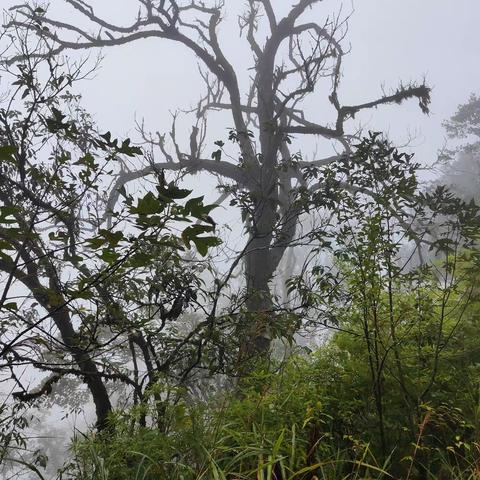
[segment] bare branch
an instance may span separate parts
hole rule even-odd
[[[383,105],[399,103],[411,98],[418,98],[420,107],[424,113],[428,113],[428,107],[430,100],[430,88],[423,84],[419,86],[400,87],[394,94],[382,97],[377,100],[353,106],[343,106],[339,110],[335,129],[329,128],[299,119],[297,116],[290,114],[300,125],[288,126],[283,129],[283,132],[289,134],[306,134],[321,135],[327,138],[341,138],[344,134],[344,122],[349,118],[354,118],[355,114],[362,110],[373,108]]]
[[[259,0],[263,5],[269,21],[271,31],[273,32],[276,28],[277,26],[277,22],[275,14],[271,4],[271,0]]]

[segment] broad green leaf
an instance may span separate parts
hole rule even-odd
[[[4,309],[12,311],[16,311],[18,310],[18,306],[16,302],[10,302],[3,305],[3,307]]]
[[[210,247],[218,246],[221,242],[219,238],[211,236],[209,237],[195,237],[191,239],[194,243],[198,251],[202,256],[206,256]]]
[[[152,192],[148,192],[144,197],[138,200],[137,207],[132,207],[131,212],[136,214],[143,215],[149,215],[159,213],[164,209],[164,204],[160,202],[160,201]]]
[[[119,257],[120,259],[120,255],[119,253],[107,248],[106,248],[102,250],[102,254],[98,257],[107,263],[111,265],[118,261]]]
[[[5,146],[0,146],[0,161],[5,161],[14,162],[14,154],[15,154],[17,150],[15,146],[9,145],[3,145]]]

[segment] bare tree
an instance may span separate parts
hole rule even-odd
[[[218,176],[231,184],[226,193],[242,193],[249,207],[244,220],[248,233],[247,245],[244,251],[246,296],[246,309],[256,319],[250,325],[245,349],[255,353],[268,351],[270,345],[274,303],[269,285],[286,250],[294,239],[301,209],[295,201],[294,189],[303,183],[297,167],[326,165],[350,153],[350,137],[345,124],[360,111],[416,98],[423,112],[427,113],[431,90],[424,84],[401,85],[395,90],[374,100],[351,105],[342,105],[339,89],[345,52],[342,43],[347,24],[338,17],[328,18],[321,24],[303,19],[306,13],[320,4],[322,0],[300,0],[281,18],[270,0],[247,0],[244,12],[238,19],[239,32],[248,43],[254,62],[250,86],[244,94],[240,90],[239,73],[224,53],[219,36],[226,7],[224,1],[168,0],[138,0],[138,14],[129,25],[119,25],[97,15],[91,3],[83,0],[63,0],[90,24],[85,27],[56,19],[43,9],[27,3],[16,7],[10,28],[30,27],[34,21],[40,34],[50,42],[53,55],[68,51],[117,46],[152,37],[181,44],[195,54],[200,63],[206,90],[205,96],[199,101],[188,148],[182,149],[177,140],[174,122],[170,136],[173,154],[169,149],[165,135],[151,136],[142,128],[144,140],[157,147],[164,158],[136,171],[130,171],[119,175],[110,197],[108,208],[113,210],[121,186],[151,173],[154,168],[194,173],[202,171]],[[238,143],[240,161],[235,163],[222,158],[222,145],[210,159],[202,156],[206,135],[206,115],[212,110],[224,110],[231,115],[233,127],[230,138]],[[292,161],[290,145],[292,135],[317,137],[339,143],[341,150],[338,155],[310,161]],[[306,104],[319,86],[326,84],[325,78],[329,85],[327,95],[335,113],[335,120],[330,125],[308,118],[304,112]],[[262,34],[264,21],[267,25],[267,34]]]

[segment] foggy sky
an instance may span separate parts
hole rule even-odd
[[[341,94],[344,104],[367,101],[378,97],[383,84],[387,90],[396,87],[400,81],[421,80],[425,76],[428,84],[433,87],[431,113],[428,117],[422,114],[415,101],[406,102],[400,107],[395,105],[368,112],[357,118],[368,129],[387,131],[398,144],[402,144],[413,134],[415,138],[411,145],[421,163],[431,163],[444,141],[444,132],[441,126],[442,121],[454,113],[458,104],[466,101],[470,93],[480,91],[480,41],[478,37],[478,22],[480,18],[480,2],[473,0],[357,0],[352,3],[343,1],[343,12],[348,13],[354,8],[349,24],[349,30],[344,45],[351,44],[351,51],[345,58]],[[157,38],[128,45],[104,50],[105,57],[95,79],[82,85],[85,106],[95,117],[102,128],[111,130],[119,136],[133,131],[134,118],[145,118],[148,126],[153,130],[167,130],[170,124],[169,111],[193,105],[202,92],[194,57],[183,47]],[[137,8],[135,0],[92,0],[91,3],[99,14],[106,14],[113,19],[133,19]],[[224,46],[234,63],[249,65],[248,51],[241,49],[236,29],[229,29],[228,34],[223,33]],[[323,23],[326,14],[333,13],[342,2],[327,0],[308,12],[305,18]],[[243,5],[241,0],[227,0],[227,22],[235,21],[236,14]],[[65,8],[63,0],[51,0],[52,15],[61,18],[72,14]],[[273,0],[274,6],[284,9],[296,2]],[[6,8],[18,2],[14,0],[1,0],[0,4]],[[317,120],[321,120],[323,112],[319,112]],[[224,136],[224,132],[220,131],[218,137]]]
[[[347,123],[347,133],[360,124],[366,130],[384,131],[398,147],[408,143],[407,150],[415,153],[418,162],[430,166],[436,159],[438,150],[444,146],[446,137],[441,123],[455,112],[458,104],[466,102],[471,93],[480,93],[480,41],[477,34],[480,15],[480,2],[476,0],[360,0],[349,1],[325,0],[306,12],[302,20],[323,23],[328,15],[335,14],[342,5],[342,16],[350,15],[348,32],[343,43],[344,50],[351,50],[344,58],[342,81],[339,93],[341,105],[357,104],[376,99],[382,95],[382,86],[387,94],[402,82],[421,82],[424,77],[433,90],[430,116],[423,115],[416,100],[362,112]],[[102,63],[94,78],[80,84],[84,107],[93,115],[101,130],[110,130],[117,137],[131,136],[135,140],[135,120],[143,120],[150,131],[168,132],[171,125],[171,112],[195,106],[204,89],[195,58],[184,46],[155,37],[118,47],[104,49]],[[238,37],[237,17],[244,7],[244,0],[226,0],[225,18],[220,31],[220,40],[228,60],[236,66],[242,91],[247,92],[249,69],[254,64],[246,40]],[[137,0],[89,0],[97,15],[119,24],[129,25],[135,18],[138,7]],[[328,100],[329,90],[320,84],[315,93],[306,103],[311,121],[323,124],[333,121],[335,113]],[[227,128],[233,126],[229,115],[216,113],[209,116],[209,136],[204,155],[208,158],[214,149],[213,140],[226,140]],[[321,138],[315,140],[304,137],[296,138],[293,147],[309,161],[316,147],[319,156],[331,155],[332,143]],[[195,194],[206,195],[206,202],[214,202],[218,196],[215,179],[204,173],[184,182],[184,187],[196,189]],[[49,16],[65,21],[78,22],[74,11],[61,0],[51,0]],[[224,208],[214,211],[217,224],[240,225],[236,211]],[[286,13],[296,1],[272,0],[279,16]],[[243,232],[235,231],[229,239],[229,244],[244,244]],[[189,136],[190,122],[178,129],[185,139]],[[15,0],[0,0],[0,4],[6,8],[19,2]],[[423,178],[433,178],[432,172],[424,172]],[[75,59],[80,55],[75,52],[66,52]],[[89,55],[95,56],[99,51],[92,50]],[[140,168],[141,159],[134,159]],[[160,156],[155,161],[165,161]]]

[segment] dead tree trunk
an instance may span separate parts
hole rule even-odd
[[[53,18],[28,3],[15,8],[18,15],[8,26],[14,29],[38,27],[38,33],[51,41],[53,53],[121,45],[147,38],[172,41],[181,44],[195,54],[205,69],[202,76],[206,83],[207,94],[199,101],[190,141],[190,150],[182,151],[175,136],[175,127],[171,133],[173,155],[169,150],[164,135],[143,134],[144,141],[157,148],[165,160],[120,176],[106,207],[112,210],[118,197],[118,188],[130,181],[137,180],[157,169],[184,170],[192,174],[202,171],[229,179],[239,189],[248,190],[253,198],[254,210],[244,224],[249,236],[245,257],[246,306],[253,323],[244,341],[243,350],[262,355],[270,349],[274,304],[269,284],[288,245],[294,238],[298,214],[281,193],[299,179],[293,171],[282,185],[278,170],[280,161],[289,162],[288,147],[292,135],[304,135],[337,141],[347,153],[350,144],[345,134],[346,122],[360,111],[416,97],[423,112],[428,112],[430,90],[425,84],[401,86],[390,95],[355,105],[341,105],[339,90],[344,52],[341,45],[345,23],[337,17],[327,18],[323,24],[301,20],[302,16],[322,1],[318,0],[299,0],[283,18],[279,18],[270,0],[248,0],[247,6],[238,23],[252,53],[253,66],[248,73],[252,81],[246,93],[242,94],[238,80],[238,72],[224,54],[218,34],[227,2],[212,3],[193,0],[187,4],[172,0],[168,2],[138,1],[138,17],[129,25],[118,25],[98,16],[88,1],[66,0],[68,4],[89,22],[95,35],[88,30]],[[237,132],[241,159],[238,165],[219,158],[200,158],[205,137],[207,112],[220,109],[229,111],[233,125]],[[318,80],[327,77],[331,78],[331,87],[327,93],[334,117],[327,123],[321,124],[304,116],[303,103],[315,90]],[[335,161],[343,155],[334,155],[330,157],[301,163],[312,166],[325,165]],[[257,132],[259,146],[248,133],[249,127]],[[267,21],[267,32],[259,28],[262,15]]]

